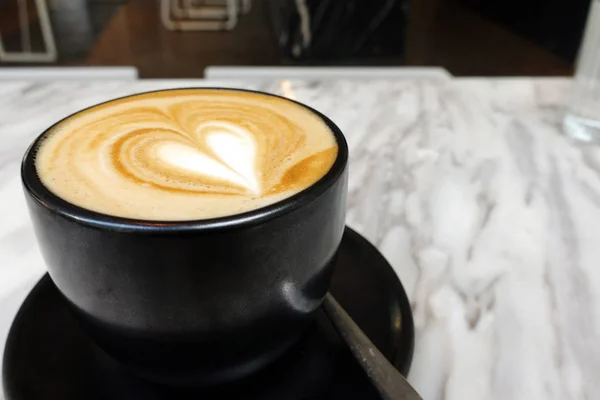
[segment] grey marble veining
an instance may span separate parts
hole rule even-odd
[[[347,135],[351,153],[348,223],[372,241],[391,262],[408,292],[413,306],[417,331],[416,351],[410,379],[427,400],[600,400],[600,266],[600,148],[575,146],[560,134],[560,123],[571,82],[561,79],[456,79],[445,81],[418,81],[240,82],[162,81],[34,84],[25,82],[0,84],[0,198],[2,222],[0,226],[0,300],[45,270],[36,246],[20,188],[19,162],[28,144],[50,124],[79,109],[120,95],[161,88],[187,86],[232,86],[257,89],[288,95],[308,104],[332,118]]]

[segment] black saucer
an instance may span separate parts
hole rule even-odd
[[[7,340],[3,366],[3,381],[6,400],[59,399],[63,400],[98,399],[218,399],[232,397],[243,399],[375,399],[379,397],[338,336],[324,314],[320,311],[313,325],[290,351],[263,372],[232,385],[200,391],[178,390],[153,384],[128,374],[89,340],[73,319],[62,298],[49,277],[45,275],[28,296],[14,320]],[[414,334],[413,321],[409,303],[403,288],[391,267],[379,252],[359,234],[346,228],[332,285],[332,293],[376,345],[405,376],[412,360]]]

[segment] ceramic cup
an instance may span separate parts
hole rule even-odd
[[[157,382],[178,385],[216,384],[244,377],[272,362],[297,340],[319,307],[329,287],[335,256],[344,231],[348,148],[340,129],[324,115],[312,109],[332,129],[339,147],[337,158],[332,167],[320,180],[301,192],[272,205],[242,214],[206,220],[156,222],[115,217],[87,210],[69,203],[50,192],[40,181],[34,163],[36,150],[46,133],[42,133],[26,152],[22,166],[22,178],[27,203],[39,245],[51,278],[85,330],[103,350],[133,372]]]

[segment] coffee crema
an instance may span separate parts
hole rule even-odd
[[[291,196],[312,185],[329,171],[337,156],[338,148],[334,134],[320,117],[306,108],[288,100],[259,93],[230,90],[200,89],[183,89],[140,94],[102,104],[75,114],[52,127],[38,147],[35,164],[42,183],[54,194],[78,206],[105,214],[122,217],[147,220],[196,220],[232,215],[260,208]]]

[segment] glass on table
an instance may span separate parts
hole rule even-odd
[[[567,136],[585,142],[600,143],[600,0],[592,0],[585,31],[581,47],[573,84],[572,98],[563,123],[563,130]]]

